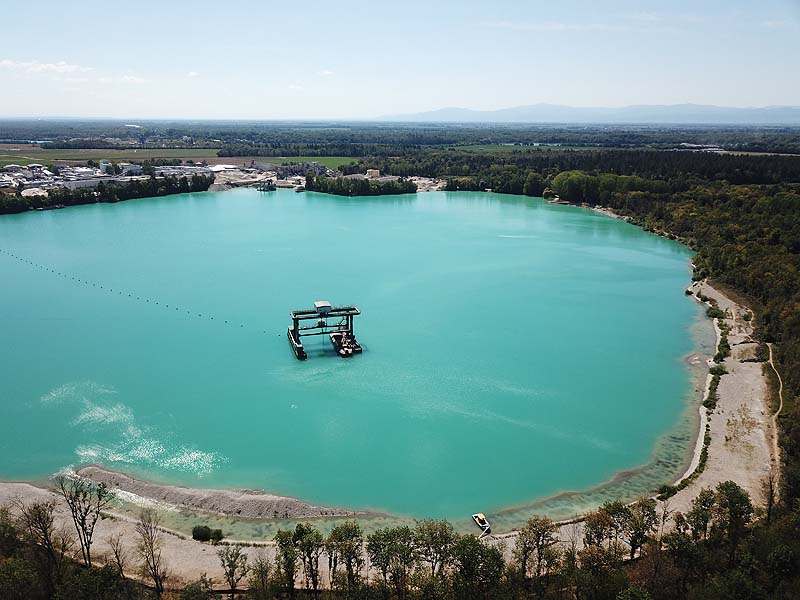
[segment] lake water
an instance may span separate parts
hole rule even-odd
[[[690,251],[678,244],[586,210],[495,194],[442,192],[383,198],[342,198],[310,193],[239,190],[88,206],[0,217],[2,343],[0,347],[1,478],[41,478],[69,464],[96,463],[156,480],[209,487],[255,487],[324,504],[387,511],[398,515],[460,518],[478,510],[497,513],[566,491],[592,488],[622,471],[654,463],[627,494],[640,493],[679,474],[690,445],[692,378],[684,359],[696,346],[701,307],[682,294],[690,278]],[[309,307],[318,298],[361,308],[354,327],[365,353],[350,360],[339,359],[320,337],[308,344],[310,359],[297,362],[286,340],[289,310]]]

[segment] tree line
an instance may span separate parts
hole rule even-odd
[[[445,520],[422,520],[413,525],[388,526],[365,535],[357,521],[338,522],[326,535],[310,522],[276,532],[273,551],[249,551],[237,544],[214,545],[223,577],[215,582],[204,575],[191,584],[176,586],[164,542],[166,534],[154,509],[143,509],[134,525],[135,540],[115,534],[105,540],[110,550],[101,557],[92,552],[95,525],[112,499],[108,489],[81,480],[59,477],[56,486],[68,509],[73,528],[57,526],[57,504],[49,499],[0,507],[0,594],[9,600],[78,600],[155,599],[208,600],[225,597],[258,600],[309,598],[408,599],[542,599],[565,600],[772,599],[795,598],[800,586],[800,541],[795,533],[800,526],[800,511],[779,504],[756,510],[747,492],[730,480],[700,491],[685,514],[645,497],[630,505],[610,501],[587,515],[581,524],[561,526],[546,517],[532,516],[514,538],[482,540],[471,534],[460,534]]]
[[[334,177],[316,176],[309,173],[306,177],[306,190],[345,196],[367,196],[390,195],[414,193],[418,190],[415,182],[402,178],[396,180],[378,181],[373,181],[363,178]]]
[[[15,194],[0,194],[0,214],[8,214],[19,213],[34,209],[72,206],[103,202],[117,202],[126,200],[193,192],[207,191],[214,179],[212,175],[193,174],[191,178],[172,176],[134,180],[123,184],[110,184],[101,181],[95,189],[85,188],[72,189],[61,187],[49,190],[47,196],[22,196],[19,191]]]
[[[528,172],[537,172],[550,179],[562,171],[582,171],[592,174],[608,173],[638,177],[668,182],[671,191],[681,191],[704,181],[726,181],[732,184],[770,184],[800,182],[800,156],[738,155],[701,152],[618,149],[614,150],[586,150],[540,149],[518,154],[502,154],[466,152],[457,148],[443,149],[409,149],[395,156],[369,157],[345,169],[345,173],[363,172],[368,168],[380,169],[382,173],[403,176],[419,175],[429,177],[470,179],[475,189],[502,189],[512,179],[524,182]]]
[[[797,127],[779,126],[629,125],[554,124],[486,123],[481,124],[411,123],[277,122],[251,121],[225,122],[203,121],[139,121],[136,128],[127,127],[125,122],[113,120],[3,120],[0,138],[5,141],[49,140],[49,148],[124,148],[137,144],[142,135],[150,146],[178,147],[182,146],[235,148],[303,145],[318,146],[323,153],[327,144],[372,144],[395,147],[384,156],[396,155],[397,148],[489,144],[513,144],[521,150],[536,144],[556,144],[579,147],[631,148],[686,148],[681,144],[710,145],[738,151],[800,153],[800,138]],[[364,156],[370,154],[348,153],[343,156]],[[314,155],[304,151],[300,155]]]

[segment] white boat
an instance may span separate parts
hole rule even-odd
[[[491,526],[486,516],[482,513],[476,513],[471,516],[476,525],[483,531],[479,537],[479,539],[490,534],[491,532]]]

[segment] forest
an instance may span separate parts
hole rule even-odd
[[[47,148],[128,148],[135,146],[154,148],[220,148],[220,156],[371,156],[380,153],[391,157],[403,150],[447,146],[506,144],[523,151],[541,144],[588,148],[644,148],[659,149],[686,148],[688,144],[717,147],[740,152],[800,153],[800,128],[787,126],[620,125],[554,124],[470,124],[322,121],[208,121],[96,120],[55,119],[41,120],[0,119],[0,143],[37,141]]]

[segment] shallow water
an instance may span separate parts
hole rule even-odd
[[[202,486],[256,487],[324,504],[387,511],[397,515],[459,518],[477,510],[492,512],[507,527],[527,515],[534,500],[602,484],[620,472],[656,462],[611,493],[634,496],[678,475],[691,445],[693,381],[683,357],[698,346],[702,309],[682,294],[690,275],[688,249],[592,212],[531,199],[479,193],[431,193],[389,198],[340,198],[317,194],[239,190],[81,207],[0,217],[0,269],[3,342],[0,346],[0,408],[5,425],[0,444],[0,477],[36,479],[67,465],[94,462],[157,480]],[[361,307],[355,328],[365,354],[342,361],[318,337],[306,362],[296,361],[285,338],[289,309],[308,307],[317,298]],[[558,516],[572,513],[586,499],[561,499],[537,509]]]

